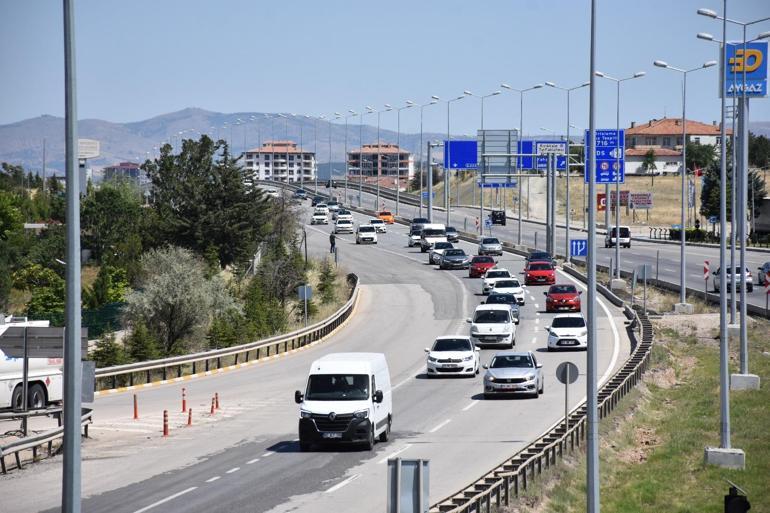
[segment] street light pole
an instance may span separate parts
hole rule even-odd
[[[397,217],[400,213],[400,161],[401,150],[400,145],[400,111],[415,106],[414,102],[410,100],[406,100],[406,106],[402,107],[396,109],[397,113],[397,135],[396,172],[397,176],[396,181],[396,215]],[[407,161],[407,183],[408,181],[408,159]]]
[[[561,90],[566,92],[566,106],[567,110],[566,115],[567,120],[566,135],[566,187],[565,210],[565,258],[568,263],[571,262],[570,247],[570,219],[571,215],[570,206],[570,149],[571,145],[570,134],[570,92],[591,85],[588,81],[580,85],[569,88],[560,87],[553,82],[545,82],[546,86]]]
[[[449,200],[450,196],[449,170],[448,167],[451,167],[451,144],[450,137],[451,139],[450,130],[450,103],[461,100],[466,97],[467,93],[464,93],[463,95],[450,99],[446,101],[447,107],[447,146],[445,149],[447,156],[446,166],[444,166],[444,201],[446,212],[446,226],[451,225],[450,216],[450,204]]]
[[[318,165],[317,167],[318,159],[318,133],[317,135],[318,122],[323,116],[318,117],[314,117],[314,157],[313,161],[314,169],[314,194],[317,195],[318,193]]]
[[[484,176],[487,172],[487,165],[488,159],[484,156],[486,152],[486,137],[484,131],[484,100],[490,97],[500,95],[502,91],[498,90],[485,95],[475,95],[466,90],[466,94],[480,99],[480,105],[481,109],[480,116],[482,139],[482,163],[480,184],[479,191],[479,227],[481,235],[483,235],[484,212],[483,211],[484,207],[483,196],[484,190],[483,186],[484,180]]]
[[[349,115],[344,115],[345,123],[345,135],[344,139],[345,155],[345,165],[344,194],[344,200],[343,204],[348,201],[348,181],[349,169],[348,146],[348,118],[352,117],[357,115],[357,113],[351,109],[348,110]],[[338,113],[337,116],[341,116]]]
[[[425,179],[424,173],[423,158],[423,113],[424,107],[436,104],[441,99],[437,96],[432,94],[430,102],[420,105],[420,143],[419,156],[420,160],[419,171],[420,181],[419,179],[420,191],[420,196],[419,217],[422,217],[423,205],[423,182]],[[432,195],[432,190],[429,190],[427,194]],[[429,162],[429,172],[432,172],[432,170]]]
[[[523,89],[516,89],[504,83],[500,86],[505,89],[511,90],[519,93],[520,97],[520,115],[519,140],[521,143],[523,136],[523,97],[524,93],[533,90],[538,89],[543,87],[543,84],[537,84],[529,88]],[[521,176],[519,176],[518,181],[518,223],[517,244],[522,245],[522,211]],[[521,175],[521,163],[522,159],[521,157],[517,157],[517,173]],[[529,219],[529,189],[528,190],[527,199],[528,203],[527,208],[527,216]],[[527,182],[528,188],[529,186],[529,179],[528,177]]]
[[[668,69],[681,73],[683,77],[682,88],[682,149],[681,206],[680,253],[680,304],[679,308],[684,312],[690,312],[693,310],[686,305],[686,254],[685,250],[686,244],[686,239],[685,235],[686,229],[687,191],[686,189],[687,179],[686,154],[687,135],[686,126],[686,86],[687,74],[716,65],[717,61],[707,61],[703,65],[687,70],[670,66],[664,61],[657,60],[653,63],[657,67]]]
[[[620,191],[619,187],[621,171],[620,166],[620,152],[616,152],[615,173],[615,240],[614,275],[616,279],[620,279],[619,241],[620,237]],[[616,100],[616,136],[618,140],[618,149],[622,147],[620,139],[620,122],[619,118],[620,100],[620,86],[621,82],[643,77],[647,74],[642,71],[636,73],[632,76],[620,79],[614,78],[602,72],[596,71],[597,76],[610,80],[615,82],[617,87]],[[609,224],[608,218],[610,209],[606,208],[606,229],[611,242],[612,238],[612,229]],[[610,203],[609,194],[606,194],[605,201],[608,208]]]
[[[550,151],[547,155],[546,175],[546,251],[553,256],[555,256],[555,164],[554,156]],[[541,131],[548,132],[555,135],[555,131],[544,127],[540,127]]]

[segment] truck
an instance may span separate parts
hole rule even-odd
[[[45,408],[48,404],[62,401],[63,395],[63,358],[30,358],[28,366],[28,384],[27,405],[28,409]],[[0,348],[0,409],[23,410],[23,359],[8,356]],[[31,321],[24,317],[7,316],[0,314],[0,336],[12,327],[49,327],[49,321],[45,320]]]

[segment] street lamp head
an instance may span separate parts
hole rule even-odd
[[[438,96],[434,95],[432,95],[431,98],[433,100],[438,101],[441,99]]]
[[[433,99],[433,100],[430,101],[429,104],[430,105],[436,104],[438,100]]]
[[[505,89],[511,89],[513,88],[509,85],[505,83],[501,83],[500,87],[504,88]]]
[[[711,67],[717,65],[717,61],[713,60],[709,61],[708,61],[703,64],[703,68],[706,68]]]
[[[370,112],[374,112],[375,110],[376,109],[372,109],[374,108],[370,106],[366,106],[366,109]]]
[[[334,112],[334,115],[338,117],[339,117],[342,115],[338,112]]]
[[[703,40],[712,41],[714,40],[714,36],[711,34],[703,32],[699,32],[696,37]]]
[[[463,94],[469,96],[473,96],[473,93],[467,90],[465,90],[464,89]]]
[[[654,66],[662,68],[668,68],[669,66],[665,61],[659,60],[655,60],[653,64],[654,64]]]
[[[353,115],[354,115],[358,114],[352,109],[349,109],[348,112]]]
[[[642,77],[646,75],[646,72],[642,71],[638,72],[636,72],[633,76],[633,78],[638,78]]]
[[[585,82],[579,87],[585,87],[590,85],[590,82]]]
[[[545,84],[547,86],[552,87],[556,87],[556,85],[555,83],[550,81],[546,81]]]
[[[391,109],[392,107],[391,105],[386,103],[386,104],[383,105],[388,109]]]
[[[406,103],[408,107],[414,106],[415,104],[414,102],[410,100],[406,100],[405,103]]]
[[[492,92],[490,96],[495,96],[501,94],[501,91],[497,90],[499,91]]]
[[[705,16],[712,18],[717,18],[717,13],[714,11],[710,9],[701,8],[697,10],[697,14]]]
[[[533,86],[532,89],[538,89],[543,87],[543,84],[537,84]]]
[[[603,72],[599,71],[595,71],[594,74],[599,77],[603,77],[606,75]]]
[[[770,31],[766,31],[766,32],[761,33],[757,36],[756,40],[761,40],[770,38]]]

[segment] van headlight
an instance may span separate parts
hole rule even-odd
[[[353,414],[354,418],[360,419],[364,419],[368,418],[369,414],[368,408],[363,410],[355,411]]]
[[[311,412],[304,410],[300,410],[300,414],[301,418],[311,418],[312,416]]]
[[[478,334],[478,327],[474,326],[471,326],[471,330],[470,330],[472,334]]]

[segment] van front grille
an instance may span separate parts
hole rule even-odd
[[[312,417],[319,431],[325,431],[329,432],[334,431],[341,432],[347,429],[353,417],[353,414],[337,414],[334,419],[335,420],[330,419],[328,414],[312,414]]]

